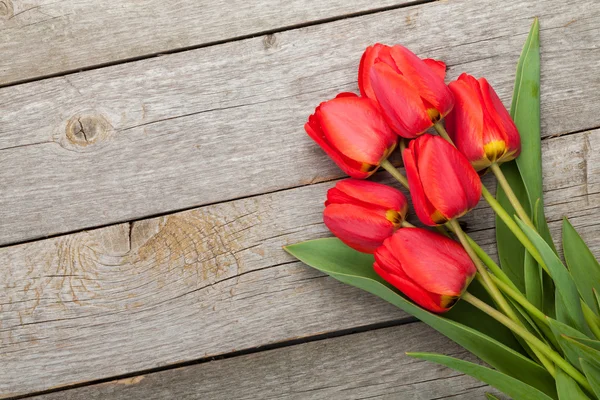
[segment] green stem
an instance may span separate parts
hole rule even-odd
[[[510,318],[518,322],[519,320],[515,313],[492,280],[488,272],[479,259],[473,249],[472,249],[466,236],[457,220],[454,219],[449,221],[450,225],[461,243],[475,265],[479,274],[480,274],[484,285],[493,299],[506,315],[510,316]]]
[[[493,281],[487,271],[474,251],[471,247],[466,235],[462,230],[457,220],[454,219],[449,222],[463,246],[474,263],[478,271],[478,278],[484,287],[488,292],[494,301],[507,316],[518,326],[523,326],[521,321]],[[552,373],[553,369],[552,363],[547,359],[545,355],[540,353],[536,348],[530,346],[532,350],[546,369]]]
[[[465,234],[465,235],[470,246],[476,254],[479,259],[489,268],[493,275],[494,275],[515,290],[518,290],[514,284],[506,274],[476,242],[469,236]],[[446,224],[452,232],[453,230],[450,224]]]
[[[380,165],[382,167],[388,172],[397,180],[407,189],[408,189],[408,182],[405,176],[395,167],[386,159],[381,162]]]
[[[508,285],[496,277],[491,277],[494,281],[503,292],[513,299],[518,303],[531,315],[539,321],[545,325],[550,326],[546,318],[546,315],[527,300],[525,296]]]
[[[537,230],[530,218],[524,209],[502,171],[500,167],[497,163],[493,163],[490,168],[496,177],[498,182],[506,194],[507,198],[517,214],[524,222],[535,230]]]
[[[404,159],[403,155],[406,148],[406,142],[404,138],[400,138],[399,145],[400,150],[402,158],[403,159]]]
[[[587,390],[593,393],[591,387],[586,379],[581,373],[565,360],[556,352],[531,333],[511,320],[506,316],[484,302],[480,300],[471,294],[467,292],[461,298],[487,314],[511,330],[544,354],[566,373],[574,379],[583,387]]]
[[[455,147],[454,143],[448,134],[441,122],[442,121],[437,121],[433,126],[439,135],[447,141]]]
[[[484,198],[495,212],[502,220],[515,236],[527,250],[549,275],[550,275],[548,268],[537,249],[521,229],[489,191],[485,186],[482,186],[482,193]]]

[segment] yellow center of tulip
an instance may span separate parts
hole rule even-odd
[[[389,221],[397,228],[401,225],[403,220],[402,216],[398,211],[391,209],[386,211],[386,219]]]
[[[459,297],[455,296],[441,295],[440,298],[440,306],[444,308],[450,308],[458,301]]]
[[[445,223],[449,220],[447,218],[443,216],[439,210],[435,210],[435,212],[431,215],[431,219],[437,224],[441,224],[440,225]]]
[[[434,108],[429,108],[428,110],[427,108],[427,113],[432,122],[435,123],[439,121],[441,117],[441,116],[438,110]]]
[[[367,163],[362,163],[361,167],[361,171],[369,173],[375,170],[377,167],[378,166]]]
[[[493,162],[499,159],[503,156],[506,151],[506,143],[502,140],[494,140],[484,145],[484,151],[487,159]]]

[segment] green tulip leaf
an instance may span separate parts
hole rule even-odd
[[[542,273],[540,267],[528,251],[525,255],[524,262],[525,294],[530,303],[540,310],[544,309],[542,277]]]
[[[530,209],[534,209],[535,202],[538,198],[543,200],[541,153],[540,97],[540,56],[539,25],[537,17],[533,23],[524,47],[518,62],[516,77],[510,113],[520,134],[521,140],[521,152],[516,162],[528,196]]]
[[[584,353],[579,354],[584,354],[584,358],[591,360],[595,360],[600,362],[600,343],[599,341],[579,336],[566,334],[561,337],[568,342]]]
[[[539,88],[540,84],[539,22],[535,18],[518,61],[510,113],[520,134],[521,140],[521,152],[516,161],[503,164],[501,169],[519,201],[528,215],[537,214],[536,228],[556,253],[543,212],[543,201],[541,150],[540,102]],[[499,261],[502,268],[521,292],[525,293],[528,299],[546,313],[553,316],[555,311],[548,305],[554,305],[551,281],[538,271],[540,267],[529,257],[524,248],[502,221],[496,216],[496,235]],[[510,215],[514,215],[515,211],[501,187],[498,185],[496,197],[499,202]],[[535,204],[539,198],[539,207]]]
[[[520,380],[514,378],[501,372],[470,362],[442,355],[429,353],[406,353],[412,357],[422,359],[440,364],[458,371],[475,378],[492,386],[515,399],[539,399],[550,400],[551,397]]]
[[[600,363],[594,362],[589,361],[581,358],[580,362],[584,373],[589,383],[597,397],[600,398]]]
[[[548,274],[544,272],[540,265],[536,263],[539,273],[542,295],[542,306],[540,309],[547,315],[551,317],[555,316],[556,311],[555,290],[555,286],[553,280]],[[537,229],[537,231],[551,248],[555,254],[558,254],[555,247],[546,222],[540,198],[539,197],[535,203],[534,211],[533,222]],[[528,252],[527,254],[533,259],[533,258]]]
[[[579,360],[580,356],[578,351],[568,342],[564,340],[564,336],[582,339],[587,339],[587,336],[575,329],[561,322],[551,318],[547,318],[551,329],[558,342],[560,347],[563,351],[570,363],[580,369]]]
[[[565,352],[569,360],[575,366],[581,371],[585,373],[582,366],[581,361],[582,359],[591,363],[596,363],[600,362],[600,351],[583,343],[584,339],[583,340],[577,337],[565,335],[561,335],[559,342],[561,347],[567,349]],[[573,356],[577,357],[576,364],[571,360]]]
[[[571,275],[579,291],[581,297],[596,315],[600,315],[600,311],[594,291],[600,291],[600,264],[594,256],[580,236],[570,223],[567,218],[564,218],[562,228],[562,239],[564,256]]]
[[[518,224],[533,244],[540,254],[550,273],[555,283],[557,291],[556,303],[560,302],[564,308],[565,312],[560,316],[559,320],[591,337],[591,332],[585,321],[577,288],[570,273],[550,247],[539,234],[520,220],[516,219]],[[557,313],[559,309],[557,306]]]
[[[490,393],[486,392],[485,395],[488,400],[500,400],[499,398],[494,395]]]
[[[563,371],[559,367],[556,370],[556,383],[559,400],[590,400],[589,398],[580,387],[576,381]]]
[[[598,317],[586,303],[582,299],[581,304],[584,317],[590,329],[596,338],[596,339],[600,339],[600,317]]]
[[[577,341],[583,345],[584,345],[593,349],[600,352],[600,341],[591,339],[584,337],[583,337],[576,338]]]
[[[540,125],[540,60],[539,37],[539,22],[535,18],[518,62],[510,113],[521,136],[521,153],[517,159],[517,165],[529,198],[529,204],[532,209],[536,198],[542,198],[543,191],[542,187]]]
[[[309,241],[285,247],[290,254],[312,267],[340,281],[367,291],[391,303],[423,321],[500,371],[516,378],[538,389],[552,397],[556,396],[554,381],[547,371],[514,349],[519,347],[512,334],[487,316],[467,303],[461,301],[444,317],[424,310],[407,299],[375,273],[372,267],[373,259],[371,255],[362,254],[350,248],[334,237]],[[494,338],[479,331],[495,332]],[[472,324],[468,327],[465,323]]]

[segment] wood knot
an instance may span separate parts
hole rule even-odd
[[[263,41],[264,48],[268,50],[277,47],[277,39],[275,35],[276,34],[268,34],[264,36]]]
[[[0,0],[0,18],[3,18],[8,19],[12,18],[14,14],[12,1],[10,0]]]
[[[104,116],[91,114],[74,115],[68,122],[66,126],[66,138],[73,144],[84,147],[106,138],[110,131],[111,126]]]

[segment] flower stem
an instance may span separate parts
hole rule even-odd
[[[520,327],[525,330],[521,321],[497,287],[478,257],[471,247],[466,235],[460,226],[457,220],[454,219],[449,222],[461,243],[474,263],[478,271],[477,277],[488,292],[494,301],[509,318],[515,325]],[[530,345],[532,350],[546,369],[552,374],[553,372],[553,368],[552,364],[543,353],[539,351],[534,347]]]
[[[518,290],[514,284],[506,274],[489,256],[470,236],[465,234],[465,236],[470,246],[476,254],[479,259],[489,268],[493,275],[494,275],[503,282],[508,285],[515,290]],[[450,224],[446,224],[450,230],[454,231]]]
[[[482,186],[482,193],[484,198],[495,212],[502,220],[520,242],[550,276],[548,269],[539,252],[521,229],[500,204],[487,189],[485,186]]]
[[[455,146],[452,140],[445,129],[440,120],[433,125],[433,126],[439,135],[447,141],[454,146]]]
[[[395,167],[386,159],[380,163],[381,168],[382,167],[388,172],[407,189],[408,189],[408,182],[405,176]]]
[[[574,379],[583,387],[588,391],[593,392],[586,378],[575,368],[561,357],[558,353],[553,350],[534,335],[514,322],[506,316],[484,302],[480,300],[466,291],[461,298],[487,314],[511,330],[544,354],[566,373]]]
[[[535,230],[537,230],[533,223],[521,204],[511,187],[500,167],[497,163],[492,163],[490,168],[496,177],[498,182],[504,191],[510,203],[514,207],[515,211],[520,218],[524,222]]]
[[[488,272],[472,248],[465,234],[457,220],[453,219],[449,223],[461,243],[475,265],[479,274],[481,275],[482,283],[494,300],[506,315],[510,316],[511,319],[519,321],[515,313],[492,280]]]
[[[505,283],[496,277],[493,276],[492,279],[502,291],[518,303],[531,315],[539,321],[545,325],[550,326],[546,318],[546,315],[527,300],[525,296],[519,292],[515,290]]]

